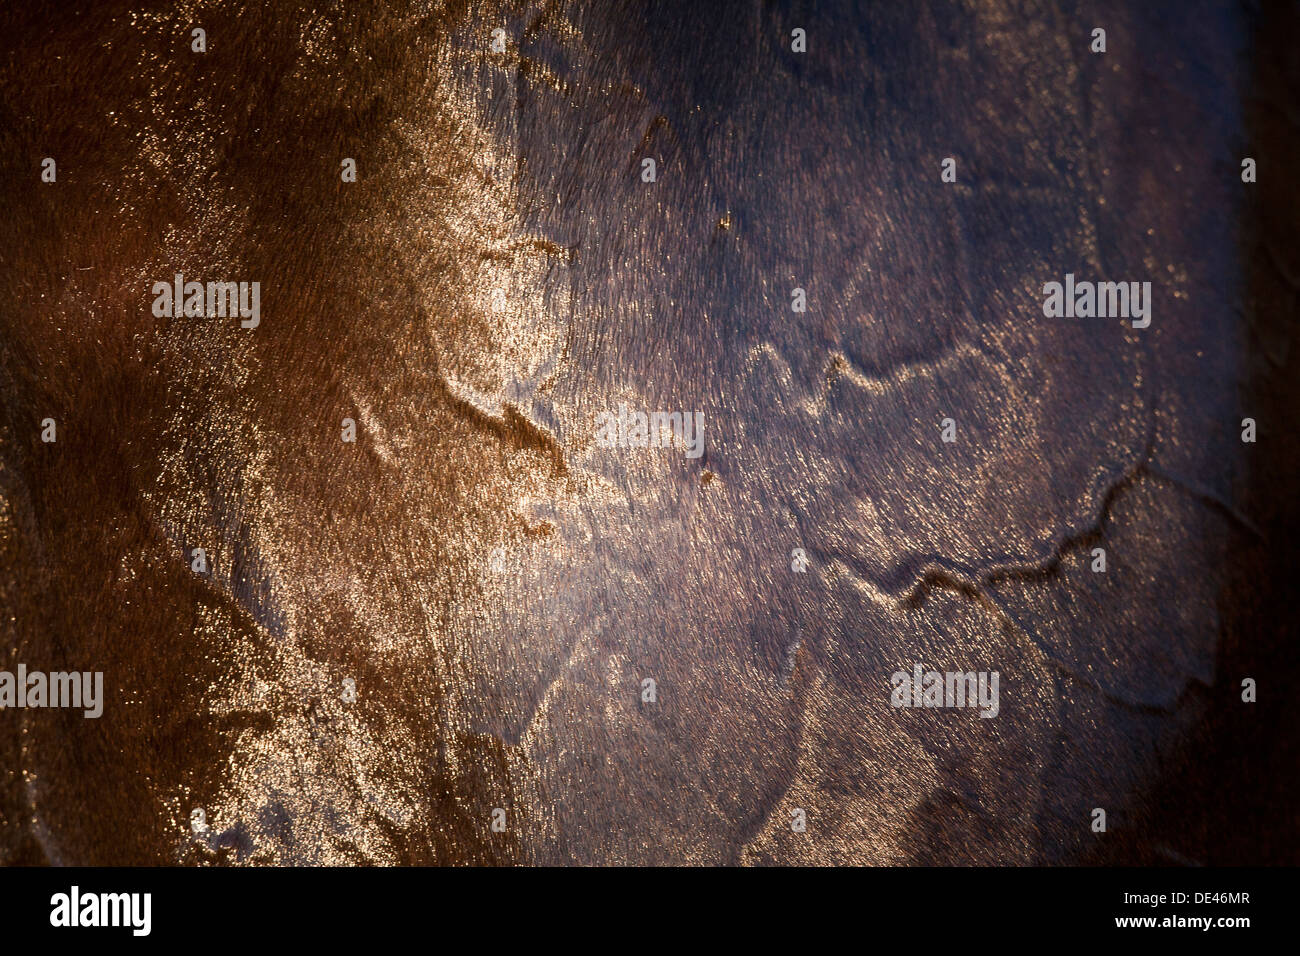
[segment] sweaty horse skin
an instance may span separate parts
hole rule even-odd
[[[1292,573],[1300,351],[1291,348],[1300,278],[1296,13],[1291,4],[988,2],[525,2],[167,3],[6,4],[0,29],[0,670],[104,674],[101,716],[56,706],[0,709],[0,862],[11,864],[978,864],[1296,862]],[[1043,288],[1067,275],[1092,283],[1150,283],[1145,328],[1121,316],[1044,315]],[[621,408],[702,423],[697,456],[670,434],[598,443],[597,416]],[[896,673],[908,678],[916,706],[891,706]],[[235,285],[258,294],[256,322],[241,317]],[[154,309],[156,283],[194,300]],[[992,697],[946,706],[966,685]],[[926,673],[952,676],[928,701]]]

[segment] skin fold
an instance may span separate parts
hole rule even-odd
[[[54,709],[0,710],[0,861],[11,864],[978,864],[1295,862],[1293,715],[1281,707],[1296,629],[1284,579],[1295,537],[1293,418],[1297,194],[1280,170],[1297,135],[1296,78],[1283,53],[1296,23],[1282,5],[1066,3],[537,3],[137,4],[109,2],[0,14],[0,547],[1,667],[104,672],[104,716]],[[891,707],[889,675],[913,668],[1000,672],[999,714]],[[1151,323],[1044,316],[1042,287],[1065,276],[1153,283]],[[197,281],[259,281],[261,320],[155,317],[151,287],[178,274]],[[705,449],[600,447],[595,417],[619,408],[703,413]],[[1260,681],[1260,703],[1241,702],[1242,678]],[[1246,155],[1258,159],[1259,182],[1240,180]],[[1258,443],[1240,440],[1246,416],[1258,420]]]

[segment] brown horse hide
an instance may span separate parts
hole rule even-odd
[[[1293,8],[1195,3],[822,2],[106,2],[7,6],[0,20],[0,671],[102,674],[101,715],[29,696],[29,676],[0,711],[0,861],[12,864],[883,864],[1296,861],[1294,714],[1283,710],[1295,616],[1286,596],[1296,521],[1294,325],[1300,206],[1286,157],[1298,146]],[[971,675],[964,705],[928,675]]]

